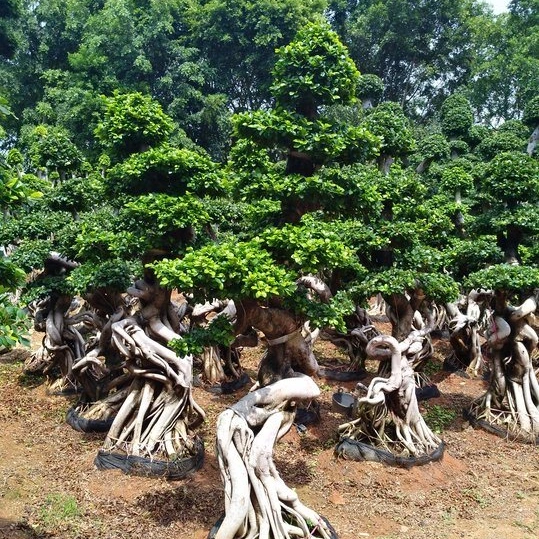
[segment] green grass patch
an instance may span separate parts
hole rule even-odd
[[[51,493],[46,498],[39,510],[38,515],[39,527],[50,530],[60,527],[70,526],[82,513],[78,505],[76,500],[73,496],[59,493]]]
[[[427,405],[423,416],[427,424],[436,434],[440,434],[443,430],[453,422],[458,415],[456,411],[440,405]]]

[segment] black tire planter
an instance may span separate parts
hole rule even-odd
[[[439,446],[429,454],[418,457],[399,457],[386,450],[378,448],[369,444],[357,441],[350,438],[343,438],[337,445],[335,449],[336,456],[346,460],[379,462],[396,467],[410,468],[427,464],[431,462],[438,461],[442,459],[445,447],[444,441]]]
[[[343,382],[352,381],[356,381],[364,379],[368,374],[367,370],[353,371],[346,371],[335,369],[331,369],[326,367],[320,366],[318,372],[318,376],[331,380],[341,381]]]
[[[75,430],[79,432],[90,433],[107,433],[114,420],[114,417],[106,420],[100,420],[86,419],[80,415],[76,407],[71,407],[66,414],[66,422]]]
[[[426,385],[422,387],[416,387],[415,394],[416,392],[416,397],[418,401],[427,400],[427,399],[440,397],[441,394],[437,386],[433,384],[429,385]]]
[[[204,459],[204,446],[201,440],[197,439],[195,443],[195,455],[181,459],[166,461],[100,450],[95,458],[94,463],[99,470],[120,470],[126,474],[149,477],[160,477],[172,480],[177,480],[182,479],[190,475],[202,467]]]
[[[240,377],[236,379],[229,382],[221,382],[221,390],[222,394],[231,394],[243,388],[243,387],[252,381],[247,373],[243,372]]]
[[[214,539],[219,529],[224,518],[223,514],[217,521],[211,529],[206,539]],[[326,518],[322,516],[322,519],[325,523],[329,529],[331,534],[331,539],[339,539],[337,533]],[[276,539],[281,539],[279,538],[273,538]],[[310,537],[315,537],[311,535]]]
[[[479,428],[497,436],[510,440],[528,444],[539,445],[539,436],[534,437],[532,436],[527,437],[522,435],[517,434],[501,427],[494,425],[483,419],[478,418],[468,409],[463,409],[463,417],[475,428]]]

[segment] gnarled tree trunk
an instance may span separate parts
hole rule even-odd
[[[310,400],[319,395],[319,389],[309,376],[297,375],[293,378],[282,379],[251,392],[219,416],[217,427],[217,455],[225,493],[225,516],[215,532],[209,536],[216,539],[237,539],[263,537],[269,539],[284,539],[296,537],[329,539],[336,536],[330,525],[314,511],[301,503],[295,491],[288,487],[281,478],[273,460],[273,450],[275,443],[289,430],[294,420],[295,402]]]
[[[443,451],[443,443],[428,427],[420,414],[415,389],[414,372],[402,351],[408,344],[399,343],[392,337],[383,335],[374,338],[368,343],[367,351],[370,357],[380,360],[385,360],[390,356],[391,367],[389,377],[374,377],[367,389],[366,396],[357,399],[353,411],[354,420],[339,426],[340,441],[336,448],[337,455],[352,460],[373,460],[395,465],[410,466],[422,464],[441,458]]]
[[[112,341],[125,360],[125,369],[132,376],[133,381],[108,433],[103,446],[96,459],[97,466],[101,468],[120,468],[129,473],[149,475],[182,476],[183,461],[192,463],[185,472],[189,472],[201,465],[202,444],[195,433],[196,427],[204,420],[205,414],[193,399],[191,388],[192,376],[192,357],[179,357],[165,345],[171,340],[181,338],[174,330],[178,323],[170,309],[170,292],[146,281],[138,281],[135,286],[128,290],[129,294],[139,298],[142,308],[136,317],[124,318],[112,324]]]
[[[487,341],[492,357],[490,386],[486,394],[472,404],[466,412],[472,423],[505,437],[511,437],[534,443],[539,442],[539,383],[532,362],[532,354],[537,348],[538,336],[532,325],[532,318],[538,306],[538,296],[529,298],[516,308],[508,304],[507,296],[504,292],[496,291],[496,302]]]

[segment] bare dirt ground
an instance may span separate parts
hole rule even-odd
[[[297,490],[300,499],[326,517],[342,539],[372,538],[377,539],[533,539],[539,536],[539,449],[534,446],[508,441],[470,427],[462,417],[462,408],[485,391],[486,382],[481,379],[471,379],[439,370],[448,344],[438,340],[431,365],[432,377],[441,392],[441,397],[422,402],[422,410],[432,422],[442,419],[446,422],[441,434],[447,446],[443,461],[409,469],[393,468],[379,463],[346,461],[334,458],[333,450],[337,437],[337,428],[345,419],[331,408],[332,395],[341,387],[350,391],[356,383],[341,383],[319,378],[321,421],[301,435],[295,427],[276,446],[275,461],[286,483]],[[65,423],[65,414],[76,398],[47,394],[45,379],[26,376],[21,369],[27,351],[18,349],[0,356],[0,539],[31,539],[55,537],[66,539],[180,538],[205,539],[209,530],[222,513],[224,502],[214,448],[214,434],[217,414],[244,394],[247,388],[233,395],[215,395],[202,388],[194,388],[195,397],[209,416],[200,434],[205,441],[206,455],[203,468],[188,478],[178,481],[130,476],[114,471],[98,471],[93,462],[104,435],[78,433]],[[319,361],[335,365],[345,357],[326,342],[320,342],[316,349]],[[254,379],[260,350],[244,353],[243,362],[249,375]],[[33,343],[38,347],[41,335],[34,334]]]

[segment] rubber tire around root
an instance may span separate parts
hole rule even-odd
[[[204,446],[201,440],[197,439],[195,443],[195,455],[181,459],[166,461],[100,450],[95,458],[94,463],[98,469],[102,470],[113,469],[118,469],[129,475],[133,475],[151,477],[161,477],[173,480],[178,480],[186,477],[202,467],[204,459]]]
[[[402,457],[395,455],[388,451],[350,438],[343,438],[337,445],[335,449],[335,454],[339,457],[349,460],[358,461],[366,461],[381,462],[389,465],[406,468],[410,468],[416,466],[424,465],[434,461],[439,461],[443,456],[445,446],[444,441],[431,453],[417,457]]]

